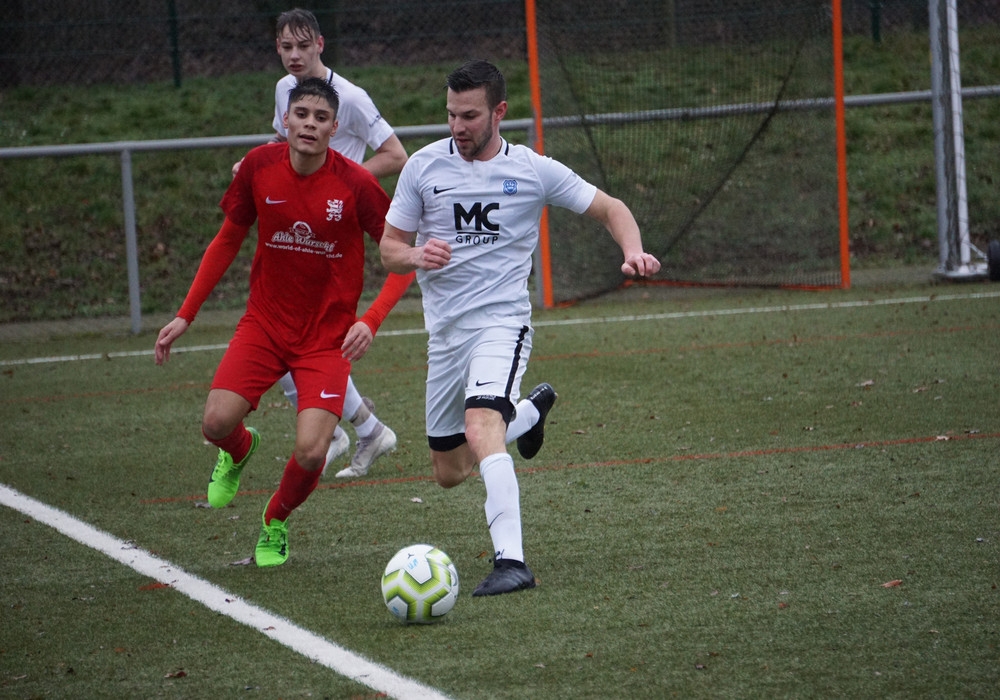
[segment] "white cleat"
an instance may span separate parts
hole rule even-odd
[[[335,460],[348,453],[350,446],[350,439],[346,431],[339,430],[339,437],[335,434],[328,449],[321,477],[325,473],[329,465]]]
[[[367,474],[372,464],[381,456],[395,449],[397,442],[397,438],[394,432],[387,426],[380,423],[369,437],[358,439],[356,452],[349,466],[336,474],[336,478],[347,478],[363,476]]]

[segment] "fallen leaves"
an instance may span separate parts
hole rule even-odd
[[[160,582],[151,582],[151,583],[139,586],[138,590],[143,591],[155,590],[160,589],[167,588],[171,588],[171,585],[166,583]]]
[[[903,584],[901,579],[894,579],[881,584],[881,587],[886,588],[890,588],[899,587]]]

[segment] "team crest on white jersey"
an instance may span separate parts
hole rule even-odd
[[[341,221],[343,213],[344,205],[343,200],[336,199],[327,201],[327,221],[335,220],[336,221]]]
[[[517,190],[517,181],[514,179],[506,179],[503,183],[503,192],[507,195],[512,195],[516,194]]]

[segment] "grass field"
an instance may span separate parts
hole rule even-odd
[[[390,315],[369,356],[355,366],[354,379],[400,436],[399,448],[359,481],[325,482],[291,518],[291,560],[274,571],[237,564],[251,555],[264,502],[275,486],[290,447],[293,415],[275,390],[249,420],[265,437],[231,506],[219,511],[203,508],[205,483],[216,456],[198,431],[208,384],[235,318],[206,314],[191,330],[167,367],[155,367],[150,353],[155,335],[103,330],[0,326],[0,516],[4,545],[0,595],[0,697],[65,697],[411,697],[498,698],[995,697],[1000,678],[1000,500],[995,483],[1000,441],[996,340],[1000,322],[1000,290],[989,284],[942,285],[916,280],[865,282],[843,292],[633,290],[569,309],[536,313],[535,349],[525,384],[549,380],[560,392],[540,455],[518,465],[529,562],[541,582],[536,590],[490,599],[472,599],[470,590],[488,572],[489,543],[478,476],[447,492],[431,482],[422,424],[425,338],[418,313],[406,306]],[[416,541],[430,541],[451,554],[463,579],[463,596],[441,624],[415,628],[399,625],[384,608],[378,588],[382,568],[397,548]],[[61,525],[92,545],[85,546],[46,524],[52,514],[33,503],[15,510],[11,489],[67,514]],[[190,592],[189,576],[199,577],[215,608]],[[244,602],[278,616],[241,619]],[[110,557],[85,525],[112,536]],[[295,651],[288,638],[304,640],[315,660]],[[151,570],[119,563],[150,558]],[[353,653],[382,665],[370,670]]]

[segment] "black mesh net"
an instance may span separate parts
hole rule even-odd
[[[542,0],[538,5],[539,56],[543,101],[545,151],[629,205],[642,228],[645,248],[662,259],[665,279],[699,283],[829,286],[840,284],[832,45],[828,3],[811,0],[772,0],[768,2],[668,2],[637,0],[587,4]],[[558,302],[590,296],[618,287],[625,279],[609,261],[621,258],[615,243],[590,221],[555,208],[549,213],[554,301]]]

